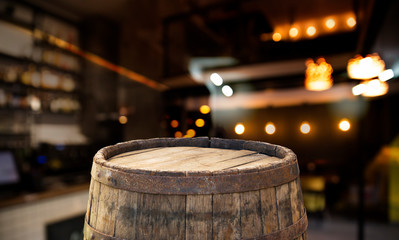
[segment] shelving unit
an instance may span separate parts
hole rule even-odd
[[[38,124],[79,125],[82,98],[79,89],[82,81],[81,70],[81,61],[80,57],[51,43],[48,39],[53,37],[78,45],[79,34],[78,30],[74,25],[57,18],[33,6],[19,2],[9,1],[2,1],[0,5],[0,28],[10,32],[0,37],[0,57],[0,149],[12,149],[24,147],[31,147],[40,143],[41,139],[32,139],[32,131]],[[39,38],[37,31],[41,33]]]

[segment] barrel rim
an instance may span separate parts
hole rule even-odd
[[[140,139],[123,142],[101,148],[95,155],[92,162],[101,166],[114,169],[119,171],[140,174],[166,176],[181,176],[188,175],[193,176],[226,175],[265,171],[275,168],[279,168],[296,163],[297,159],[296,154],[290,149],[283,146],[264,142],[248,140],[199,137],[194,138],[160,138]],[[208,148],[214,148],[238,150],[250,150],[258,153],[282,159],[279,163],[262,167],[257,167],[241,170],[234,169],[214,171],[193,171],[187,172],[177,171],[179,172],[152,170],[134,169],[130,169],[115,165],[111,165],[108,161],[110,158],[119,154],[136,150],[160,147],[183,147],[186,146],[192,146]]]

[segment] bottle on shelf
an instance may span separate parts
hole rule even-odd
[[[17,81],[20,69],[19,68],[17,65],[11,65],[13,66],[9,66],[5,74],[3,79],[7,82],[13,83]]]

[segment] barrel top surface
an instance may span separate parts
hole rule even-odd
[[[222,171],[241,170],[253,168],[263,168],[281,163],[284,159],[244,149],[239,150],[190,146],[177,146],[175,147],[157,147],[130,151],[115,155],[107,159],[108,166],[125,169],[133,169],[151,171],[174,172],[197,172],[210,171],[208,172]]]
[[[94,157],[94,161],[91,173],[93,179],[109,186],[135,192],[162,194],[205,194],[242,192],[278,186],[293,180],[299,175],[299,171],[296,156],[290,149],[280,146],[262,142],[201,137],[200,138],[186,139],[160,138],[144,140],[134,140],[105,147],[99,150]]]

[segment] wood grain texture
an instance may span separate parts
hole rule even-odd
[[[96,228],[101,229],[103,233],[112,236],[114,235],[115,227],[116,215],[117,211],[118,195],[119,190],[100,183],[100,190],[98,206]]]
[[[229,169],[244,169],[253,168],[261,166],[265,167],[271,164],[275,164],[280,163],[283,159],[275,157],[257,153],[253,151],[245,150],[219,149],[214,148],[192,147],[166,147],[132,151],[114,156],[108,160],[108,164],[111,166],[119,167],[127,169],[139,169],[157,171],[179,171],[183,172],[192,170],[199,171],[217,171]]]
[[[91,208],[92,208],[93,191],[94,185],[96,181],[92,181],[90,182],[89,191],[89,195],[88,200],[87,207],[85,215],[85,221],[89,223],[90,221]]]
[[[271,187],[273,188],[269,188],[260,190],[261,198],[261,210],[263,226],[262,225],[264,234],[266,234],[274,232],[279,230],[278,212],[277,209],[276,191],[275,187]]]
[[[94,180],[92,180],[91,183],[93,185],[90,193],[91,197],[90,208],[90,213],[88,218],[88,222],[92,227],[96,228],[97,226],[97,214],[99,206],[100,194],[101,194],[100,183]]]
[[[290,199],[289,185],[288,184],[284,184],[276,187],[276,197],[277,201],[278,217],[279,228],[280,230],[285,228],[292,224],[291,202]]]
[[[261,215],[260,199],[260,195],[259,191],[250,191],[248,192],[240,193],[240,205],[241,235],[247,238],[252,238],[259,237],[263,235],[262,227],[263,223]]]
[[[175,195],[162,195],[144,194],[138,193],[136,227],[137,225],[136,239],[164,239],[168,238],[179,239],[183,239],[185,234],[185,196]]]
[[[186,239],[201,240],[212,239],[212,195],[187,195],[186,204],[186,233],[185,235]]]
[[[217,240],[220,239],[241,239],[240,212],[240,193],[234,193],[232,194],[218,194],[213,196],[213,239]]]
[[[118,208],[116,216],[115,236],[125,239],[135,239],[137,229],[136,224],[137,213],[138,209],[137,205],[138,197],[136,192],[131,192],[127,191],[119,190],[118,204]]]

